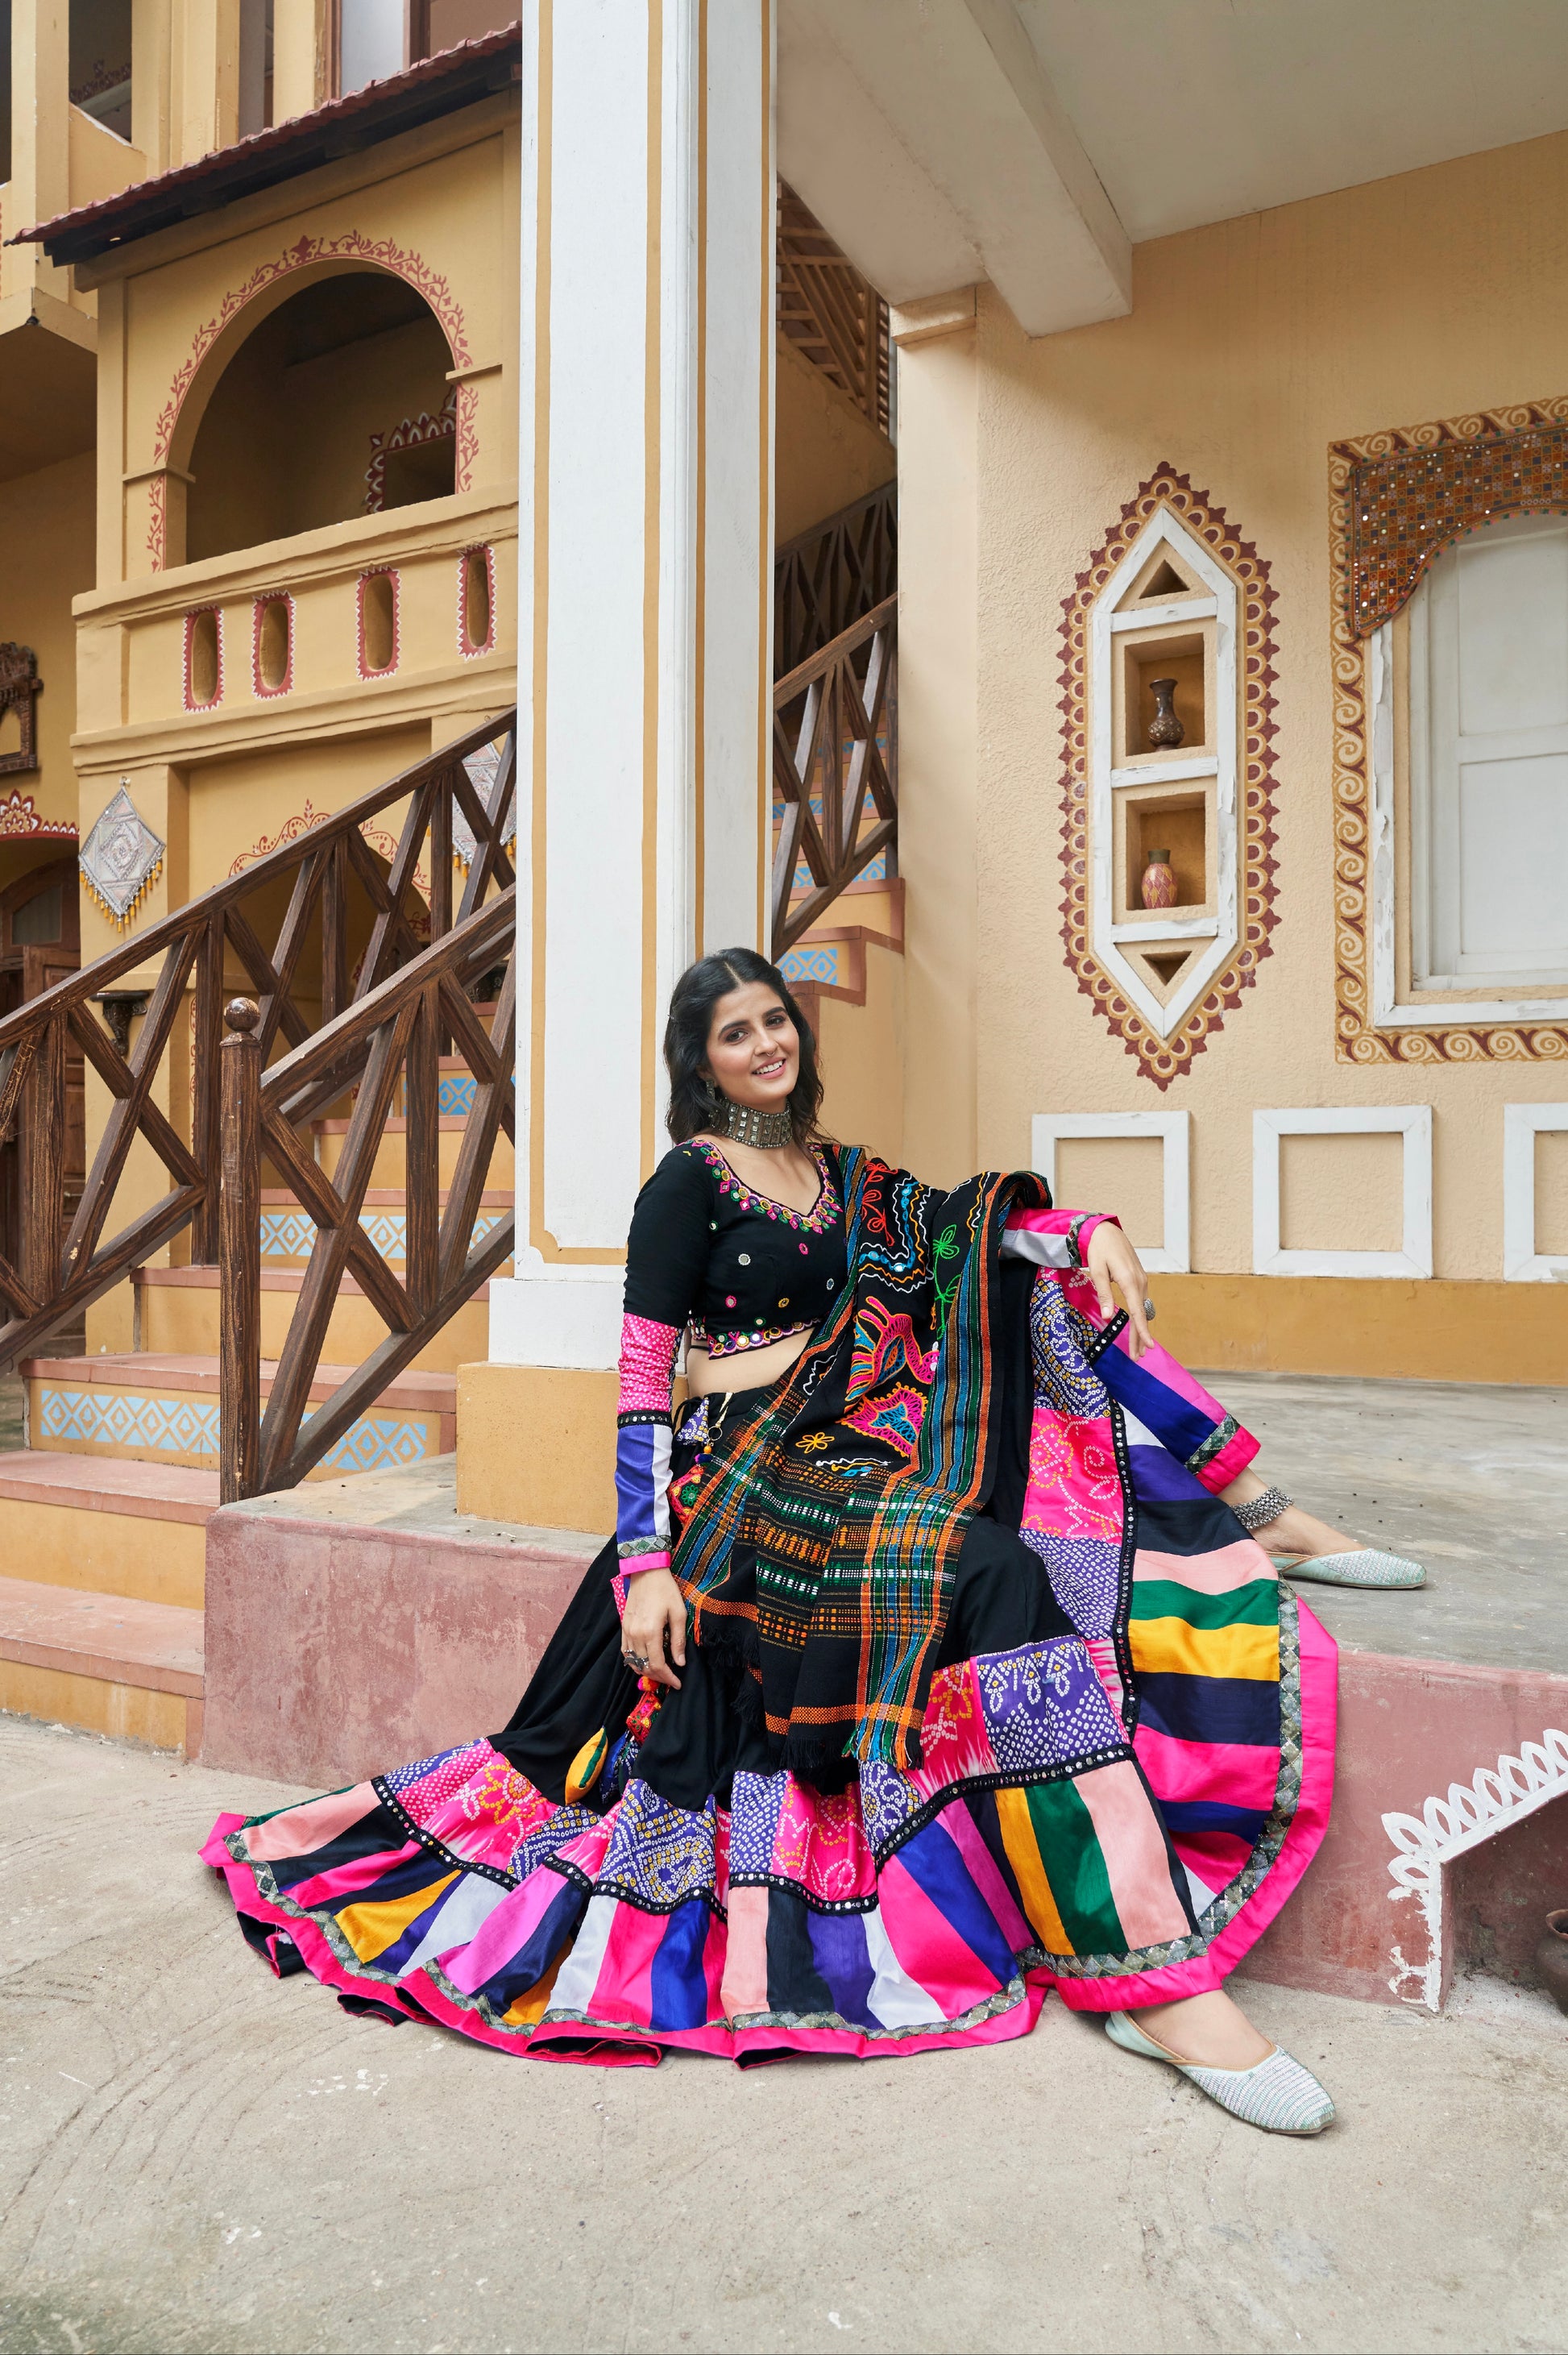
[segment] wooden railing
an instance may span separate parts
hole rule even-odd
[[[892,594],[897,586],[897,483],[892,480],[778,549],[775,559],[773,675],[777,680],[799,666]]]
[[[896,597],[890,597],[774,685],[773,754],[775,793],[783,808],[775,847],[771,890],[772,954],[779,960],[834,900],[882,852],[892,874],[896,847]],[[804,892],[795,897],[795,877],[803,858],[809,878]]]
[[[515,886],[474,911],[265,1072],[259,1007],[244,998],[228,1006],[222,1054],[221,1388],[221,1497],[226,1502],[296,1485],[514,1250],[514,1214],[509,1211],[475,1241],[473,1232],[499,1132],[514,1136]],[[261,1310],[259,1174],[263,1157],[276,1168],[318,1229],[263,1414],[260,1410]],[[399,1082],[405,1123],[405,1252],[401,1280],[366,1234],[360,1218]],[[386,1339],[305,1419],[334,1305],[345,1278],[352,1278],[388,1328]],[[439,1057],[450,1034],[476,1082],[444,1210],[439,1163]],[[313,1157],[308,1123],[348,1082],[356,1091],[341,1156],[330,1178]],[[503,961],[506,975],[488,1035],[472,1004],[471,992]]]
[[[890,426],[890,368],[887,304],[846,256],[791,188],[779,182],[777,245],[779,329],[854,403],[870,422],[885,435]]]
[[[254,1046],[262,1069],[280,1040],[297,1057],[315,1033],[308,1083],[316,1102],[340,1095],[359,1069],[358,1034],[339,1028],[347,1010],[373,998],[397,969],[433,954],[449,933],[477,939],[472,922],[515,879],[505,845],[514,796],[514,717],[485,723],[270,853],[0,1021],[0,1138],[19,1125],[23,1241],[16,1265],[0,1256],[0,1370],[11,1366],[189,1226],[193,1263],[219,1259],[219,1102],[223,1004],[238,978],[257,993]],[[68,1055],[80,1052],[113,1099],[84,1188],[68,1224],[62,1182]],[[170,1190],[106,1235],[132,1150],[139,1137],[168,1174]],[[122,1048],[94,1011],[93,1000],[144,983],[148,993],[138,1037]],[[189,1117],[176,1124],[154,1099],[165,1057],[184,1062],[182,1022],[189,998]],[[363,829],[408,804],[389,861],[377,858]],[[482,797],[463,762],[504,738],[498,766]],[[443,991],[440,1018],[469,1050],[482,1026],[460,1018]],[[454,881],[454,844],[470,837],[472,857],[460,894]],[[350,1235],[342,1246],[355,1270],[367,1263]],[[305,1079],[297,1065],[290,1107],[296,1112]]]

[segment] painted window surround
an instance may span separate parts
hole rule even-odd
[[[1237,592],[1233,578],[1164,506],[1118,562],[1096,602],[1092,629],[1091,711],[1091,939],[1094,954],[1160,1038],[1178,1028],[1234,950],[1237,939]],[[1151,914],[1118,924],[1114,915],[1114,797],[1118,787],[1212,780],[1215,797],[1215,914],[1172,919]],[[1209,722],[1213,751],[1190,757],[1179,748],[1167,759],[1121,768],[1115,758],[1113,667],[1115,639],[1125,630],[1165,623],[1186,626],[1213,620],[1215,632],[1215,708]],[[1175,550],[1182,566],[1204,584],[1209,596],[1166,607],[1147,605],[1122,610],[1122,604],[1162,544]],[[1203,940],[1210,944],[1188,967],[1167,999],[1160,1001],[1118,944],[1123,942],[1172,946]]]
[[[1429,1278],[1433,1275],[1433,1115],[1430,1104],[1396,1107],[1350,1107],[1257,1110],[1253,1114],[1254,1273],[1264,1274]],[[1396,1133],[1404,1138],[1402,1249],[1393,1252],[1286,1250],[1281,1246],[1280,1139],[1286,1135],[1362,1135]]]
[[[225,627],[223,606],[213,600],[189,609],[184,616],[182,667],[182,701],[186,713],[207,712],[214,709],[224,701]],[[202,616],[209,612],[215,618],[215,684],[213,695],[204,699],[197,699],[194,693],[193,674],[193,655],[196,627]]]
[[[400,668],[402,645],[402,587],[399,569],[389,564],[369,567],[357,577],[355,600],[358,674],[365,680],[390,677]],[[366,617],[366,592],[371,581],[384,578],[390,582],[391,612],[391,654],[387,663],[372,666],[367,656]]]
[[[290,694],[293,688],[296,644],[296,617],[294,598],[287,591],[272,591],[252,599],[252,687],[255,697],[260,700],[276,700]],[[286,664],[283,677],[278,685],[270,687],[263,681],[261,663],[263,625],[268,608],[274,603],[281,603],[287,611]]]
[[[488,543],[466,548],[459,557],[457,610],[459,651],[465,661],[492,651],[495,642],[496,618],[496,584],[494,548]],[[488,612],[486,634],[482,639],[474,638],[471,631],[469,610],[469,565],[474,558],[482,559],[486,570]]]
[[[1191,1272],[1190,1205],[1190,1116],[1185,1111],[1167,1113],[1139,1112],[1102,1114],[1035,1114],[1032,1122],[1032,1167],[1043,1176],[1056,1199],[1056,1147],[1062,1141],[1158,1137],[1162,1143],[1163,1237],[1160,1247],[1136,1245],[1148,1273]]]
[[[1520,1282],[1568,1281],[1568,1254],[1538,1253],[1536,1250],[1535,1146],[1538,1135],[1568,1132],[1568,1103],[1505,1105],[1503,1169],[1503,1273],[1506,1280]]]

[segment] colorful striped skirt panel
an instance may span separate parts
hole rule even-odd
[[[1076,1633],[943,1667],[933,1678],[918,1770],[867,1763],[844,1792],[825,1795],[786,1773],[736,1773],[725,1807],[677,1808],[638,1777],[632,1735],[603,1777],[609,1802],[553,1804],[483,1740],[266,1817],[220,1817],[203,1854],[226,1878],[247,1935],[281,1973],[306,1968],[352,2008],[437,2020],[503,2051],[546,2058],[652,2065],[665,2050],[692,2049],[753,2064],[795,2051],[873,2058],[1027,2034],[1051,1986],[1080,2009],[1132,2008],[1218,1986],[1289,1895],[1328,1822],[1333,1736],[1334,1646],[1214,1496],[1254,1451],[1246,1434],[1162,1351],[1136,1364],[1116,1345],[1084,1348],[1035,1408],[1022,1534]]]

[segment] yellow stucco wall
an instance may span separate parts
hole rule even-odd
[[[1028,1161],[1032,1114],[1187,1110],[1192,1120],[1192,1266],[1201,1272],[1252,1269],[1252,1112],[1258,1107],[1433,1105],[1437,1278],[1500,1277],[1503,1103],[1568,1100],[1568,1069],[1542,1061],[1361,1068],[1335,1058],[1327,446],[1333,440],[1568,391],[1568,137],[1547,138],[1141,246],[1129,317],[1030,343],[996,296],[981,289],[974,331],[917,346],[901,355],[900,452],[904,575],[901,868],[909,879],[908,1148],[915,1166],[935,1178],[969,1167],[971,1062],[976,1163],[994,1167]],[[1271,956],[1188,1072],[1160,1095],[1081,995],[1064,957],[1059,627],[1064,599],[1139,485],[1164,459],[1192,478],[1268,562],[1277,596],[1276,783],[1279,919]],[[1387,1247],[1395,1158],[1383,1139],[1289,1152],[1285,1183],[1287,1246]],[[953,852],[973,748],[973,880]],[[1542,1175],[1542,1215],[1558,1218],[1556,1162]],[[974,481],[974,547],[964,535],[969,480]]]
[[[897,464],[893,445],[827,378],[781,336],[778,346],[775,418],[775,537],[782,545],[891,479]]]

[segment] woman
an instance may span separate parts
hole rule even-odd
[[[666,1039],[674,1146],[639,1196],[629,1243],[617,1465],[618,1530],[570,1604],[513,1721],[502,1733],[266,1818],[220,1817],[203,1856],[226,1874],[246,1934],[281,1973],[307,1967],[351,2009],[434,2018],[502,2050],[615,2064],[694,2048],[752,2064],[797,2051],[872,2057],[1026,2034],[1051,1985],[1129,2050],[1173,2063],[1234,2114],[1281,2132],[1317,2133],[1334,2114],[1322,2086],[1252,2028],[1222,1984],[1299,1879],[1328,1821],[1335,1648],[1247,1531],[1311,1555],[1343,1544],[1247,1468],[1256,1444],[1150,1337],[1142,1266],[1113,1220],[1054,1209],[1037,1177],[978,1178],[947,1196],[821,1135],[815,1047],[779,972],[755,953],[731,950],[694,965],[675,989]],[[686,1397],[672,1405],[683,1336]]]

